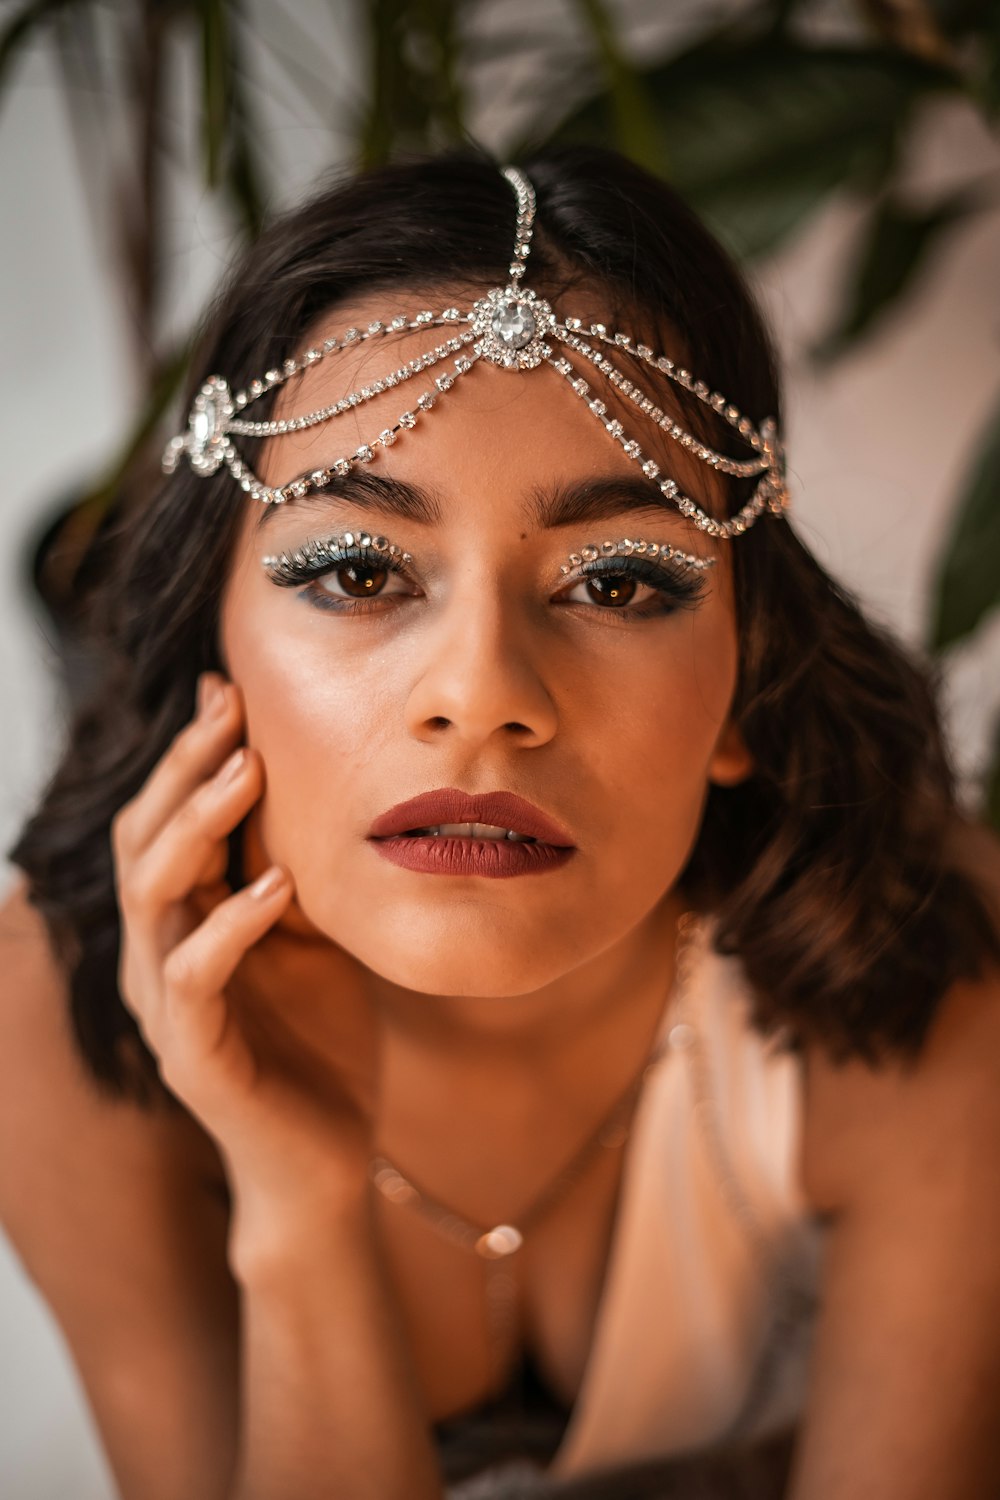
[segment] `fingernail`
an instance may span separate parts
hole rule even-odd
[[[255,881],[249,888],[250,895],[258,899],[264,898],[274,894],[285,885],[287,878],[286,872],[280,867],[273,866]]]
[[[199,713],[206,717],[216,716],[225,708],[227,700],[224,681],[215,673],[207,672],[200,675],[198,686],[197,705]]]
[[[220,784],[227,784],[233,781],[242,770],[246,762],[246,749],[242,747],[234,752],[224,764],[218,775]]]
[[[225,709],[227,700],[224,685],[218,678],[211,678],[207,695],[206,712],[209,717],[218,717]]]

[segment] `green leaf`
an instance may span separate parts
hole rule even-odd
[[[458,18],[464,0],[371,0],[367,8],[370,67],[368,97],[370,104],[359,133],[358,147],[361,166],[369,167],[387,161],[398,150],[432,150],[464,138],[464,101],[458,78]]]
[[[773,35],[745,40],[714,36],[643,72],[662,143],[662,161],[676,187],[739,255],[758,255],[776,247],[838,187],[870,191],[884,181],[895,160],[897,144],[916,104],[934,93],[957,91],[953,74],[901,54],[876,48],[806,47],[789,38]],[[555,140],[607,141],[614,125],[607,90],[588,99],[545,133]]]
[[[235,25],[230,28],[228,40],[229,52],[228,85],[229,102],[227,137],[222,183],[229,199],[242,223],[245,235],[252,240],[261,231],[266,211],[264,175],[260,159],[260,135],[246,96],[242,63],[241,37]]]
[[[993,116],[1000,112],[1000,7],[994,6],[989,26],[983,38],[984,64],[977,91],[984,108]]]
[[[614,134],[622,150],[636,161],[652,170],[664,170],[664,148],[643,76],[630,66],[620,48],[613,21],[603,0],[576,0],[577,8],[586,24],[601,61],[608,86],[608,99],[614,118]]]
[[[938,569],[933,598],[929,645],[937,652],[970,635],[989,612],[1000,605],[1000,413],[998,409],[985,430]]]
[[[362,167],[372,167],[386,162],[392,154],[394,145],[401,138],[408,142],[422,125],[424,114],[413,71],[402,64],[401,41],[405,21],[403,0],[371,0],[367,7],[370,63],[370,78],[367,93],[371,104],[359,135],[359,153]]]
[[[228,25],[225,0],[200,0],[202,31],[202,142],[205,184],[215,190],[222,181],[223,159],[230,113],[232,60],[227,37]]]
[[[896,306],[928,262],[932,250],[938,250],[948,231],[985,206],[979,194],[965,188],[943,198],[930,208],[917,210],[888,197],[872,213],[845,299],[845,309],[839,324],[809,351],[815,363],[829,363],[869,333],[889,308]]]
[[[58,12],[71,6],[82,9],[90,0],[33,0],[24,6],[9,20],[0,33],[0,95],[9,71],[14,64],[20,51],[32,37],[38,26],[54,17]]]
[[[202,63],[202,141],[205,185],[211,190],[222,191],[234,209],[246,236],[252,238],[260,231],[265,211],[265,195],[259,148],[260,134],[247,103],[242,66],[239,0],[195,0],[201,23]]]
[[[1000,4],[995,0],[924,0],[924,8],[930,12],[932,24],[953,48],[955,64],[963,72],[970,97],[987,115],[996,113],[1000,106]]]

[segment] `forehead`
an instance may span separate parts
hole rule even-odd
[[[437,376],[455,373],[453,353],[311,428],[267,439],[255,466],[265,482],[275,486],[354,454],[362,444],[374,444],[374,461],[356,466],[350,481],[331,485],[331,496],[306,496],[287,505],[260,507],[254,521],[277,533],[304,510],[316,513],[333,506],[339,489],[377,491],[382,480],[398,481],[421,494],[427,503],[411,505],[412,519],[435,526],[513,524],[529,531],[589,514],[599,513],[603,489],[606,511],[614,510],[614,487],[651,534],[650,527],[703,553],[716,545],[692,527],[606,430],[605,421],[617,417],[623,429],[679,488],[707,509],[720,514],[725,504],[721,476],[671,439],[580,355],[556,345],[591,387],[584,400],[558,372],[544,362],[533,370],[505,369],[480,358],[443,393],[434,387]],[[312,365],[279,390],[271,417],[285,420],[328,407],[406,367],[467,327],[461,323],[408,330],[347,345]],[[454,287],[413,292],[397,287],[340,304],[316,323],[301,347],[401,314],[411,320],[424,308],[437,316],[449,305],[466,311],[485,288]],[[615,349],[612,361],[665,411],[689,428],[669,381]],[[617,329],[608,305],[578,288],[553,303],[558,317],[573,315]],[[407,411],[417,419],[386,449],[373,441]],[[422,412],[417,399],[426,390],[434,393],[433,408]],[[682,361],[688,351],[658,346],[656,351]],[[559,509],[552,498],[570,491],[576,499]],[[601,420],[588,407],[595,397],[607,407]],[[651,337],[635,325],[624,328],[639,342]]]

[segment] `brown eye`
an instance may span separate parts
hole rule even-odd
[[[302,596],[316,607],[342,613],[384,612],[392,599],[412,597],[415,591],[408,572],[400,560],[381,548],[364,544],[341,549],[324,545],[313,548],[308,556],[303,553],[266,559],[269,579],[280,587],[290,588],[305,585]],[[398,578],[398,588],[386,588],[391,574]]]
[[[389,576],[388,569],[353,563],[338,568],[326,576],[336,579],[339,585],[354,598],[364,598],[376,596],[381,592],[381,586]]]
[[[610,576],[591,578],[584,581],[586,587],[598,601],[620,606],[630,604],[639,585],[637,580],[624,575]]]
[[[688,567],[668,568],[640,558],[599,559],[588,564],[579,574],[574,585],[561,597],[566,604],[591,606],[593,614],[619,618],[626,621],[663,617],[681,609],[695,607],[705,589],[705,575]],[[644,591],[639,603],[635,604],[637,590]]]

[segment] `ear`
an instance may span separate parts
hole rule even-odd
[[[708,768],[708,781],[723,786],[737,785],[751,775],[755,769],[753,760],[737,727],[731,720],[727,720],[717,740]]]

